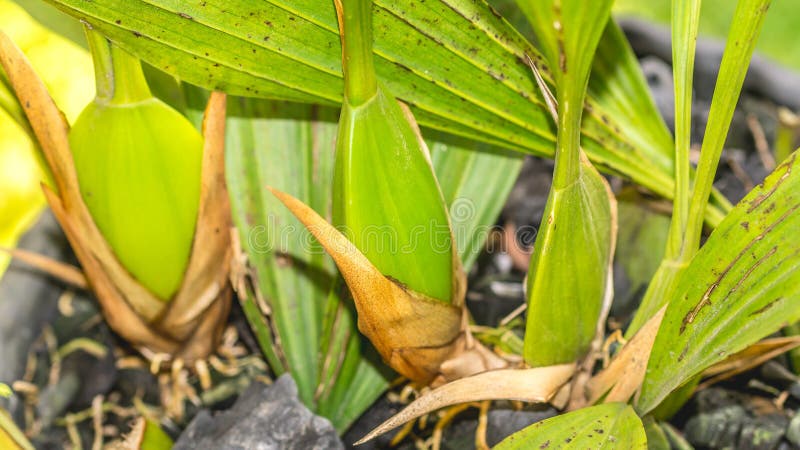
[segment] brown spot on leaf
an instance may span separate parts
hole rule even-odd
[[[750,207],[747,209],[747,213],[751,213],[770,197],[790,175],[791,171],[796,155],[796,153],[791,156],[791,158],[781,165],[776,171],[784,167],[787,169],[780,177],[773,187],[767,192],[759,195],[750,203]]]
[[[680,334],[683,334],[687,326],[693,322],[700,311],[706,306],[711,305],[710,297],[723,279],[739,260],[758,242],[778,225],[791,215],[796,210],[800,207],[800,202],[788,210],[779,218],[767,227],[757,236],[752,239],[736,256],[728,265],[717,277],[714,283],[707,289],[699,303],[697,303],[693,309],[687,313],[682,322],[680,329]],[[735,289],[748,277],[753,270],[776,251],[775,247],[757,261],[745,274],[743,278],[739,280],[734,288]]]
[[[729,291],[728,296],[729,296],[739,288],[743,282],[747,280],[747,279],[757,267],[774,254],[777,250],[777,245],[771,249],[763,256],[756,261],[745,273],[737,282],[731,290]]]
[[[680,362],[684,359],[688,351],[688,346],[689,345],[685,346],[678,358],[677,361]]]
[[[781,297],[778,297],[757,310],[748,315],[750,316],[750,317],[761,314],[772,308],[772,307],[782,299]]]

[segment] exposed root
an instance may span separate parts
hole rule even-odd
[[[391,440],[389,446],[394,447],[398,445],[410,434],[414,427],[415,423],[412,421],[405,424]]]
[[[92,409],[92,420],[94,433],[94,437],[92,446],[92,450],[102,450],[103,444],[103,438],[104,434],[103,431],[104,413],[102,409],[103,401],[103,395],[98,395],[93,398],[91,409]]]
[[[623,345],[627,344],[627,340],[625,339],[621,329],[617,329],[612,333],[610,334],[603,344],[601,349],[602,353],[603,365],[603,369],[607,368],[610,362],[611,357],[610,350],[612,345],[616,343]]]
[[[575,370],[574,364],[563,365],[521,370],[517,369],[505,369],[486,372],[457,380],[446,384],[423,395],[397,414],[366,435],[357,444],[366,442],[396,427],[440,409],[458,404],[497,399],[517,399],[532,402],[549,402],[553,396],[572,376]]]
[[[475,440],[476,450],[489,450],[489,446],[487,442],[488,414],[488,412],[492,401],[484,401],[480,403],[480,408],[478,420],[478,424],[476,430]]]
[[[201,359],[196,361],[195,360],[194,368],[198,376],[199,381],[202,389],[206,391],[211,388],[212,382],[210,373],[207,362]]]
[[[445,410],[442,413],[434,428],[433,434],[431,438],[431,446],[432,450],[440,450],[443,431],[455,418],[459,414],[472,406],[471,404],[462,404],[460,405],[456,405]]]

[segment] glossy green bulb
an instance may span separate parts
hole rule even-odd
[[[116,48],[110,48],[113,86],[98,86],[98,98],[86,107],[72,127],[69,138],[82,196],[96,224],[122,264],[135,278],[162,300],[168,301],[180,286],[189,260],[198,212],[203,138],[187,119],[167,105],[150,95],[143,78],[138,60]]]
[[[392,277],[413,290],[440,301],[451,302],[453,272],[452,237],[444,201],[427,156],[417,140],[417,136],[395,98],[379,87],[374,96],[356,107],[345,101],[340,119],[335,169],[334,186],[335,191],[334,220],[337,225],[343,225],[348,237],[383,274]]]

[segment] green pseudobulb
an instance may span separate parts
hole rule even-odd
[[[69,139],[83,199],[99,229],[124,267],[141,283],[162,300],[168,301],[179,288],[189,260],[198,212],[203,138],[187,119],[163,102],[151,96],[143,77],[138,60],[114,47],[107,54],[113,73],[113,86],[102,86],[98,80],[98,97],[85,108],[70,131]],[[99,78],[102,64],[98,64],[98,41],[91,43]]]
[[[334,179],[335,188],[334,220],[337,225],[343,225],[349,238],[383,274],[393,278],[414,291],[440,301],[451,302],[453,271],[452,249],[453,242],[445,205],[426,152],[419,143],[415,132],[395,98],[379,86],[374,96],[356,106],[345,100],[340,119]]]

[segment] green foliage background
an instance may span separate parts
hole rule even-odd
[[[798,14],[798,4],[796,0],[773,0],[755,50],[788,67],[800,69],[800,40],[793,38],[800,26],[800,14]],[[700,35],[723,39],[727,37],[727,33],[737,2],[729,0],[705,0],[702,5],[702,9],[700,17]],[[628,17],[638,17],[669,25],[671,0],[652,0],[648,1],[634,0],[616,0],[614,6],[614,12],[617,18]]]

